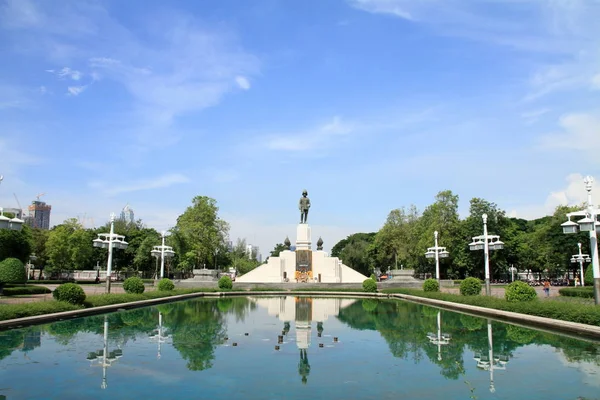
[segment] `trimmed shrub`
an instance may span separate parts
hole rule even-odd
[[[27,278],[25,269],[24,265],[21,261],[16,258],[8,258],[0,262],[0,283],[20,283],[25,282]]]
[[[584,273],[584,282],[586,286],[591,286],[592,288],[594,283],[593,280],[593,268],[591,263],[586,269]]]
[[[159,291],[169,291],[173,290],[175,286],[174,284],[171,280],[167,278],[164,278],[160,280],[157,287]]]
[[[85,300],[86,296],[84,291],[79,285],[72,283],[66,283],[57,287],[53,292],[53,296],[56,300],[66,302],[77,305],[83,304]]]
[[[139,294],[144,293],[145,289],[144,283],[143,282],[141,278],[137,277],[131,277],[126,279],[123,283],[123,289],[124,289],[126,293],[135,294]]]
[[[524,282],[520,281],[514,281],[506,287],[505,292],[505,299],[510,302],[516,302],[531,301],[537,299],[537,293],[535,289]]]
[[[594,298],[593,286],[586,286],[584,287],[568,287],[559,289],[560,296],[570,297],[589,298]]]
[[[376,281],[371,278],[364,280],[362,284],[363,290],[365,292],[377,292],[377,285]]]
[[[228,276],[223,276],[219,279],[218,283],[218,287],[221,289],[232,289],[233,285],[233,283],[230,277]]]
[[[423,286],[423,290],[426,292],[439,292],[439,282],[435,279],[428,279],[424,281]]]
[[[375,274],[371,274],[370,276],[370,280],[371,279],[377,282],[377,278]]]
[[[482,285],[481,280],[473,277],[470,277],[463,280],[460,285],[460,294],[464,296],[476,296],[480,294],[482,289]]]
[[[27,286],[4,287],[2,294],[8,296],[21,295],[25,295],[46,294],[51,293],[51,291],[48,287],[38,286],[29,285]]]

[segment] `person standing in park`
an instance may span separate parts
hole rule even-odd
[[[546,295],[546,297],[549,297],[550,289],[550,283],[548,279],[544,280],[543,289]]]
[[[575,277],[574,284],[575,287],[579,286],[579,277]]]

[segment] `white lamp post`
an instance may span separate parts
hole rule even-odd
[[[504,248],[504,243],[500,241],[500,237],[497,235],[489,235],[487,229],[487,213],[482,215],[484,231],[483,235],[473,237],[473,242],[469,244],[470,249],[471,251],[484,250],[485,270],[485,277],[486,295],[491,296],[490,277],[489,254],[489,250],[499,250]]]
[[[434,231],[434,241],[435,247],[429,247],[424,255],[428,258],[435,258],[436,266],[436,279],[439,283],[440,278],[439,263],[439,258],[448,258],[449,254],[445,247],[438,247],[438,231]]]
[[[596,306],[600,304],[600,265],[598,253],[597,235],[597,231],[600,225],[597,220],[597,216],[600,215],[600,209],[594,207],[591,193],[594,180],[592,176],[587,176],[584,180],[587,192],[587,208],[583,210],[578,211],[567,214],[568,221],[562,224],[563,229],[563,233],[567,234],[576,233],[580,230],[589,232],[590,240],[590,247],[594,286],[594,297]],[[571,221],[572,216],[582,216],[584,217],[576,222]]]
[[[115,214],[111,212],[110,225],[110,233],[102,233],[98,234],[98,238],[93,240],[94,247],[104,248],[108,248],[108,255],[106,279],[106,292],[110,293],[111,284],[112,262],[113,248],[121,249],[125,249],[128,247],[128,243],[124,241],[125,237],[114,233],[114,226]]]
[[[514,282],[514,274],[518,271],[517,268],[515,268],[512,264],[510,268],[509,267],[509,271],[511,274],[511,282]]]
[[[165,246],[166,231],[162,231],[161,235],[162,243],[160,246],[154,246],[152,252],[151,250],[151,255],[157,258],[160,257],[161,261],[160,278],[164,278],[164,274],[165,258],[172,258],[175,254],[171,246]]]
[[[585,286],[584,281],[584,270],[583,266],[584,262],[588,263],[592,261],[588,254],[582,254],[582,244],[578,242],[578,250],[579,250],[578,254],[572,255],[571,262],[571,263],[575,263],[578,262],[580,267],[580,280],[581,286]]]

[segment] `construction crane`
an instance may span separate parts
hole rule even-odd
[[[21,211],[21,218],[23,218],[24,214],[24,210],[21,205],[17,197],[16,193],[13,192],[13,194],[18,206]]]
[[[44,192],[45,193],[40,193],[36,195],[37,201],[39,201],[40,197],[44,196],[46,193]]]

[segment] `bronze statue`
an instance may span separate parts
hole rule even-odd
[[[310,200],[307,196],[307,190],[303,190],[302,196],[299,201],[299,209],[301,213],[301,222],[299,223],[307,223],[307,217],[309,209],[311,205]]]

